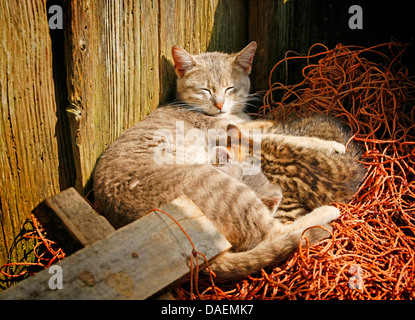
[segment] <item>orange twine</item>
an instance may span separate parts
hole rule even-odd
[[[59,246],[55,242],[48,239],[44,229],[40,227],[36,218],[33,214],[30,215],[31,223],[34,229],[23,235],[23,239],[31,239],[35,241],[33,249],[34,262],[15,262],[4,264],[0,269],[0,273],[9,278],[23,278],[27,276],[35,274],[37,272],[32,267],[37,267],[41,269],[47,268],[56,261],[62,260],[65,256],[65,254]]]

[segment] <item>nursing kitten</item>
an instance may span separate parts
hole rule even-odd
[[[263,174],[262,170],[258,170],[255,174],[252,174],[249,169],[251,169],[251,163],[244,161],[234,161],[231,154],[227,148],[221,147],[216,147],[215,151],[217,158],[215,165],[217,170],[231,177],[243,182],[247,186],[254,191],[261,200],[269,209],[272,216],[275,216],[278,208],[283,196],[281,188],[277,185],[270,182],[267,177]]]
[[[261,121],[244,123],[238,127],[244,128],[262,127],[261,140],[261,155],[255,155],[261,157],[262,172],[273,183],[280,187],[284,196],[279,206],[276,216],[281,222],[293,221],[306,214],[315,208],[332,203],[342,203],[350,201],[363,179],[365,172],[363,165],[359,161],[361,154],[360,148],[353,140],[348,144],[347,151],[345,147],[351,136],[350,131],[333,118],[321,115],[313,115],[275,124],[271,122]],[[240,146],[246,157],[249,153],[249,139],[244,137],[245,143]]]
[[[114,227],[119,228],[141,217],[153,208],[158,208],[183,194],[187,195],[204,213],[232,245],[232,251],[226,253],[215,261],[211,266],[219,281],[243,277],[270,265],[283,261],[297,249],[305,229],[314,226],[328,224],[339,216],[339,210],[331,206],[323,206],[315,209],[292,224],[284,225],[271,216],[271,211],[261,200],[260,196],[243,182],[219,171],[211,163],[186,162],[186,148],[194,145],[194,141],[186,137],[195,131],[207,133],[209,129],[225,130],[230,123],[240,123],[250,119],[243,111],[249,95],[249,76],[257,44],[253,42],[237,54],[211,53],[191,55],[177,45],[172,48],[175,70],[178,77],[177,85],[180,102],[160,107],[135,126],[125,131],[101,156],[94,171],[93,189],[98,211],[104,215]],[[305,233],[311,243],[321,240],[329,234],[320,228],[312,228]],[[193,136],[207,148],[208,143],[198,140],[200,136]]]

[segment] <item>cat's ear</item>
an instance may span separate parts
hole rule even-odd
[[[245,159],[249,151],[249,147],[251,143],[250,139],[244,135],[238,126],[231,124],[227,125],[227,137],[228,135],[227,144],[228,150],[231,152],[232,156],[231,158],[236,159],[241,162]]]
[[[215,155],[214,163],[220,165],[227,164],[232,158],[231,152],[226,148],[224,147],[218,146],[213,148]]]
[[[252,64],[257,47],[257,43],[254,41],[250,43],[243,49],[243,50],[236,54],[234,58],[233,59],[234,63],[243,69],[246,75],[250,74],[252,68]]]
[[[175,44],[172,48],[172,54],[175,66],[174,67],[176,73],[179,77],[183,77],[187,71],[188,72],[191,69],[196,66],[196,62],[194,58],[185,50],[180,46]]]
[[[227,129],[228,143],[228,147],[230,143],[238,142],[238,144],[249,144],[250,141],[248,137],[245,136],[242,132],[239,127],[233,124],[228,124]]]

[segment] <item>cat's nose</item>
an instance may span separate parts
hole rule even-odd
[[[215,107],[219,110],[221,110],[223,107],[224,103],[220,102],[219,102],[215,104]]]

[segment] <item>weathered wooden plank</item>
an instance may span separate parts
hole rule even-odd
[[[70,254],[78,250],[90,245],[104,238],[116,231],[103,216],[98,215],[83,197],[73,188],[69,188],[53,197],[45,200],[36,207],[33,212],[51,237],[60,245],[66,254]]]
[[[89,179],[97,158],[124,130],[141,120],[159,104],[159,76],[158,1],[138,1],[129,0],[107,1],[100,0],[86,1],[67,1],[68,23],[66,34],[68,85],[68,94],[69,106],[67,110],[71,129],[72,141],[76,170],[76,178],[75,189],[82,193]]]
[[[176,44],[180,45],[193,54],[197,54],[206,51],[213,22],[215,1],[191,1],[179,0],[177,1],[160,1],[159,17],[160,61],[160,79],[161,85],[160,100],[163,104],[169,102],[175,98],[175,83],[176,77],[173,66],[171,51],[172,46]]]
[[[40,201],[59,191],[59,165],[56,123],[57,122],[54,84],[52,70],[52,53],[45,1],[0,1],[0,266],[7,261],[19,261],[23,252],[19,244],[14,251],[12,256],[8,256],[10,248],[24,221],[29,215],[32,208]]]
[[[174,221],[162,213],[154,212],[118,230],[104,239],[90,246],[75,253],[56,264],[62,268],[63,282],[63,288],[52,290],[49,286],[50,274],[45,270],[23,281],[0,294],[0,299],[146,299],[163,290],[167,285],[188,277],[189,272],[189,258],[192,252],[192,247],[187,238]],[[162,208],[176,219],[187,233],[194,243],[197,250],[204,253],[210,262],[231,248],[231,245],[216,229],[191,200],[185,196],[181,196]],[[199,259],[201,265],[204,259]]]

